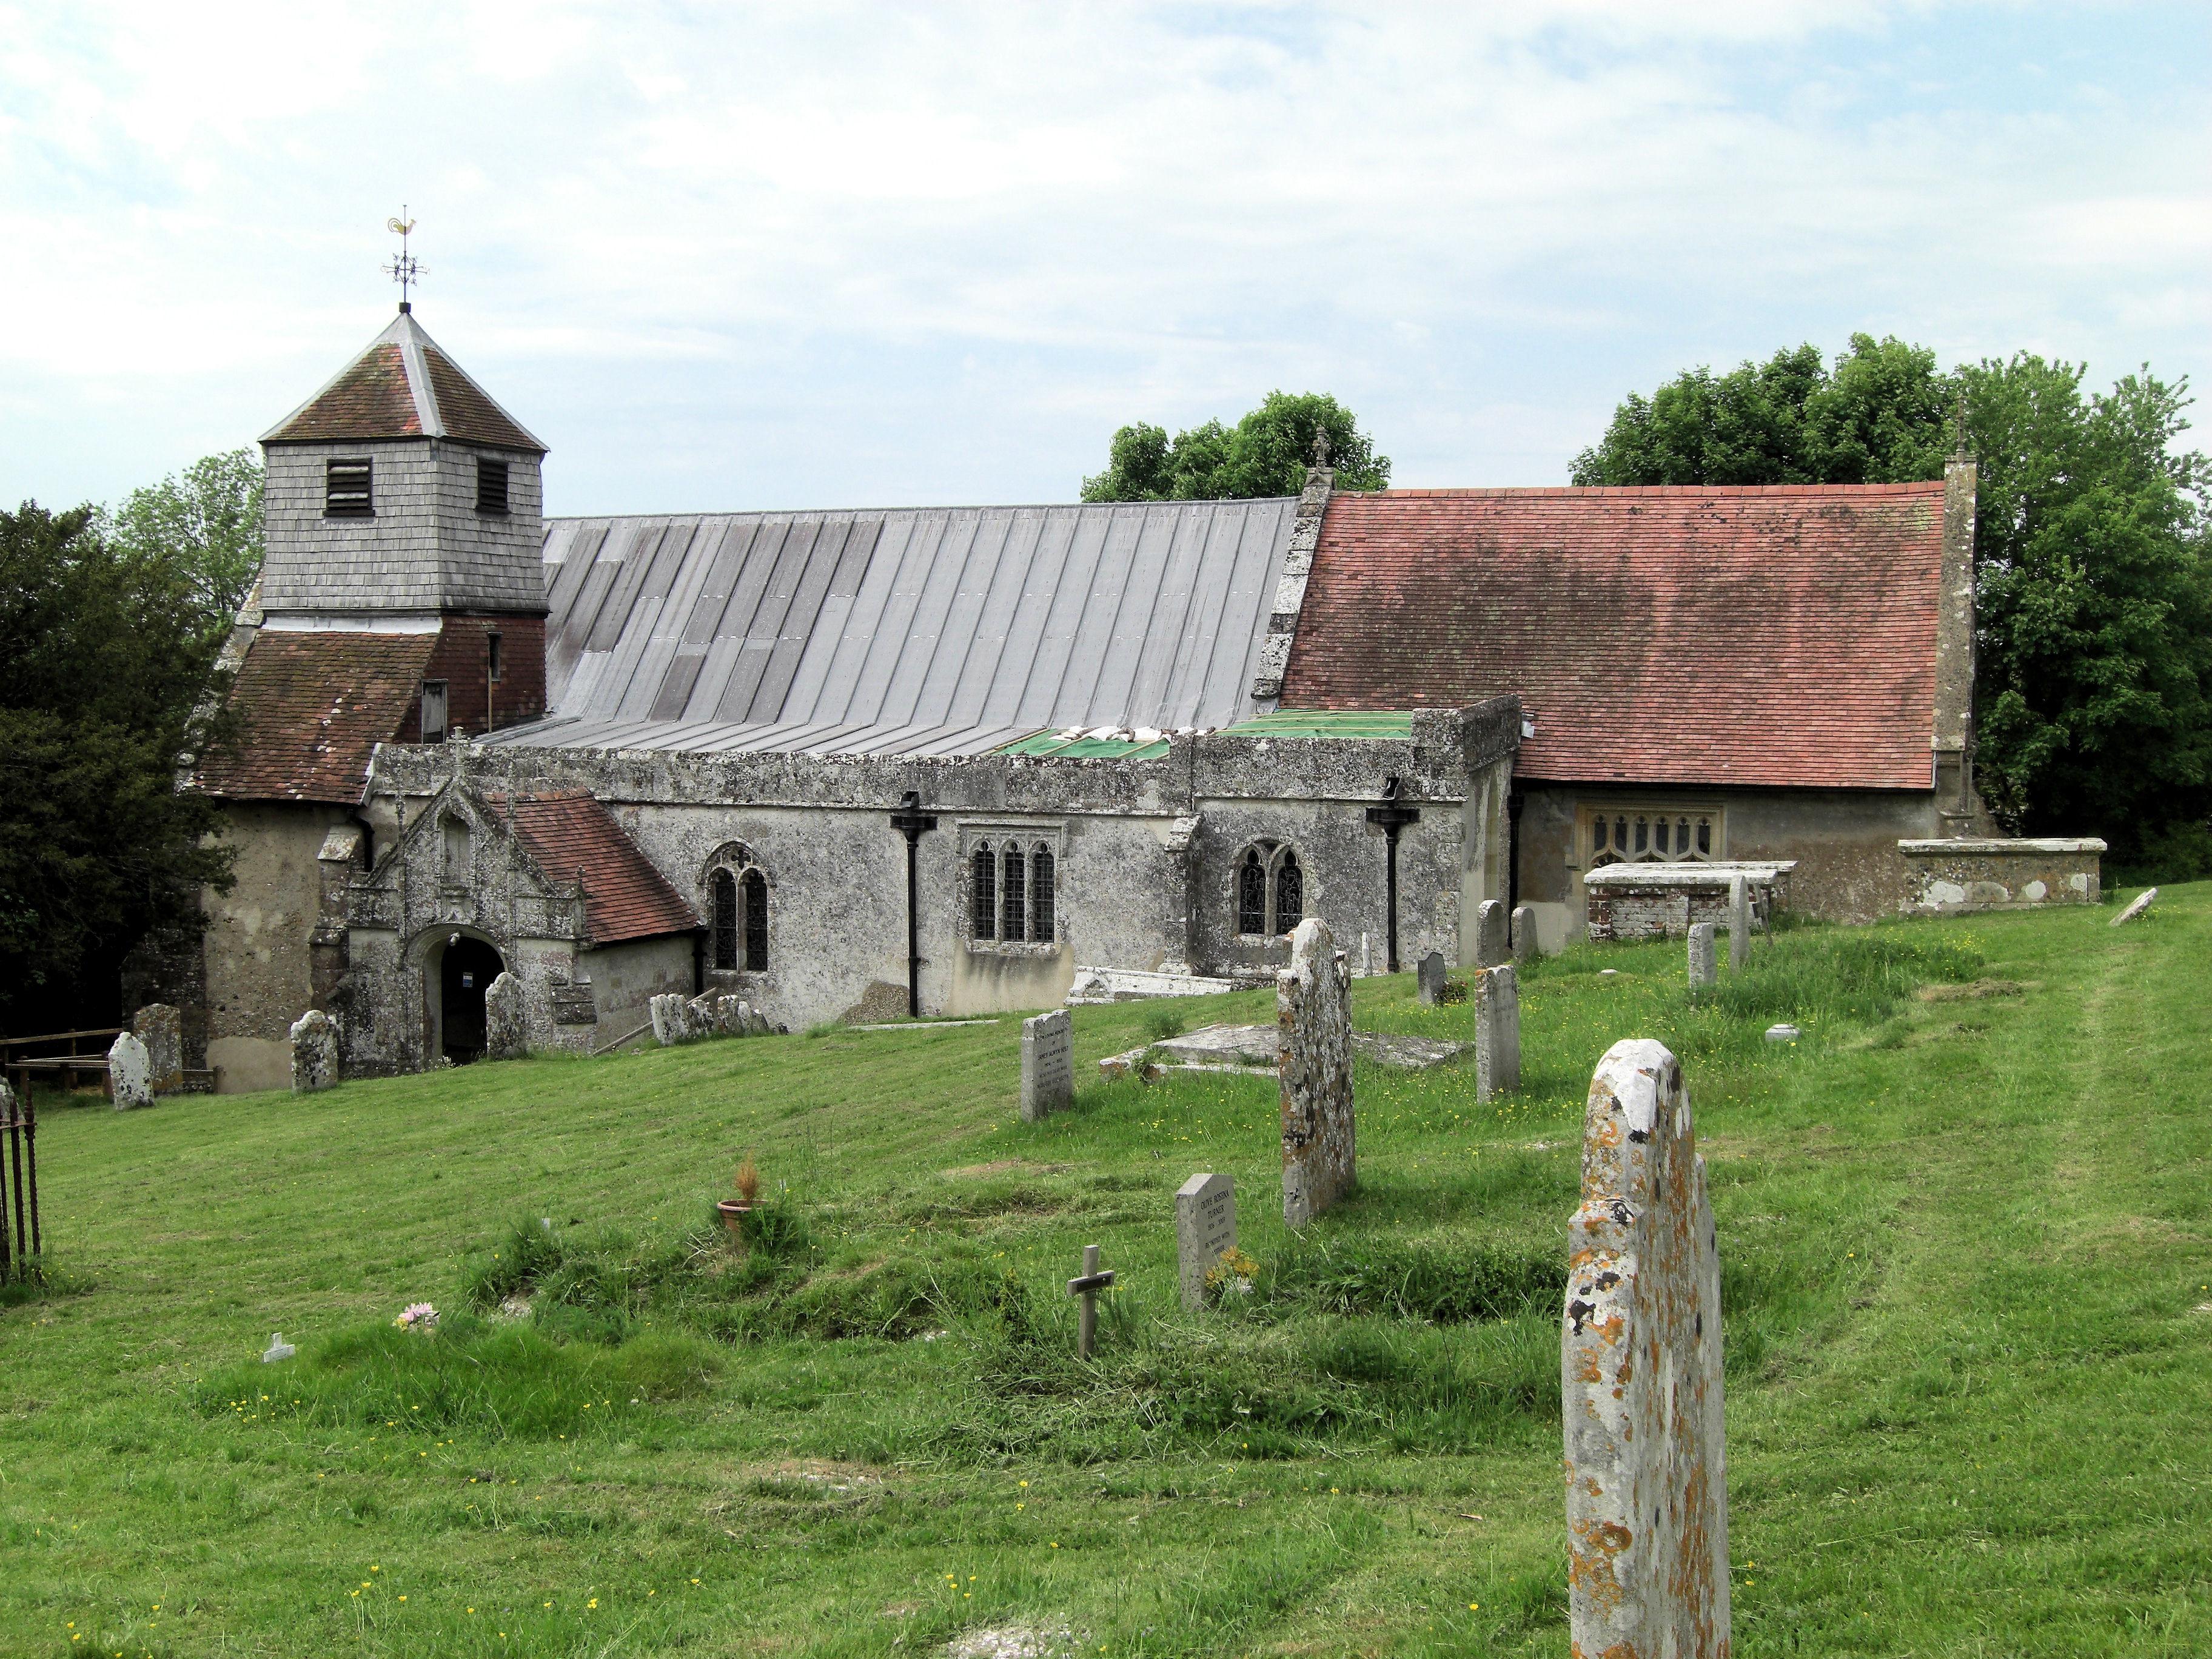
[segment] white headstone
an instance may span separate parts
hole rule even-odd
[[[1053,1113],[1066,1109],[1073,1103],[1073,1078],[1072,1017],[1065,1008],[1024,1019],[1020,1042],[1020,1116],[1024,1122],[1037,1122]]]
[[[1292,933],[1290,966],[1277,975],[1278,1021],[1282,1033],[1279,1078],[1285,1224],[1302,1227],[1350,1191],[1356,1180],[1356,1139],[1352,1097],[1348,974],[1327,927],[1317,918],[1307,917]]]
[[[273,1332],[270,1346],[261,1356],[264,1364],[276,1363],[294,1357],[296,1352],[295,1346],[284,1341],[281,1332]]]
[[[1540,950],[1534,906],[1522,905],[1512,909],[1510,919],[1510,939],[1512,957],[1516,967],[1524,967],[1536,961]]]
[[[1693,989],[1714,986],[1717,981],[1717,927],[1712,921],[1691,923],[1687,930],[1687,968],[1689,986]]]
[[[2136,919],[2148,910],[2158,896],[2158,888],[2151,887],[2141,893],[2114,917],[2110,925],[2116,927]]]
[[[1751,927],[1751,913],[1747,882],[1742,875],[1730,878],[1729,892],[1729,961],[1732,973],[1741,973],[1747,963]]]
[[[108,1071],[114,1108],[118,1112],[150,1106],[153,1103],[150,1057],[146,1045],[136,1034],[127,1031],[120,1033],[114,1040],[108,1053]]]
[[[132,1030],[147,1047],[149,1063],[149,1086],[155,1095],[175,1092],[183,1087],[181,1016],[178,1007],[163,1004],[150,1004],[140,1008],[132,1018]]]
[[[1512,956],[1508,934],[1508,916],[1504,904],[1499,901],[1487,900],[1477,906],[1476,965],[1486,969],[1508,963]]]
[[[524,1058],[528,1053],[528,1031],[523,986],[512,972],[502,970],[493,981],[484,994],[488,1059],[498,1060]]]
[[[1477,1100],[1485,1102],[1498,1093],[1518,1089],[1521,1079],[1520,1024],[1516,969],[1509,963],[1476,973],[1473,989],[1476,1009]]]
[[[1206,1275],[1219,1265],[1223,1253],[1236,1246],[1237,1237],[1232,1177],[1224,1174],[1205,1173],[1192,1176],[1176,1194],[1176,1219],[1179,1275],[1182,1304],[1188,1310],[1203,1305]]]
[[[1721,1659],[1731,1650],[1719,1267],[1704,1165],[1696,1152],[1689,1097],[1674,1055],[1654,1040],[1616,1042],[1598,1066],[1587,1102],[1580,1206],[1571,1222],[1562,1353],[1571,1644],[1579,1654]]]
[[[292,1085],[295,1093],[315,1092],[332,1088],[340,1080],[337,1028],[323,1011],[310,1009],[290,1027]]]

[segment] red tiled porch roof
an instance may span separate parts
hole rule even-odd
[[[582,876],[588,930],[594,943],[601,945],[696,929],[702,924],[695,910],[650,862],[604,805],[587,793],[518,794],[513,801],[512,823],[525,846],[548,878],[565,884]],[[486,802],[506,817],[510,805],[504,795],[487,794]]]
[[[1322,709],[1455,707],[1513,693],[1536,728],[1518,752],[1516,775],[1539,781],[1931,788],[1944,484],[1407,490],[1335,496],[1329,503],[1285,681],[1282,706]]]

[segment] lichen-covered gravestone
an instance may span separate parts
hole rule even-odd
[[[1474,988],[1476,1016],[1477,1100],[1485,1102],[1498,1093],[1519,1088],[1521,1078],[1520,1028],[1516,971],[1510,963],[1478,972]]]
[[[1510,942],[1513,961],[1516,967],[1524,967],[1534,962],[1539,953],[1534,909],[1531,905],[1522,905],[1515,908],[1510,914]]]
[[[150,1060],[147,1045],[131,1031],[118,1033],[108,1052],[108,1071],[114,1108],[120,1112],[153,1105]]]
[[[1692,989],[1711,987],[1717,983],[1717,961],[1716,924],[1710,921],[1692,923],[1687,931],[1687,964],[1688,983]]]
[[[1284,1216],[1287,1226],[1302,1227],[1350,1191],[1356,1180],[1356,1144],[1352,1086],[1349,975],[1327,926],[1310,916],[1292,933],[1290,966],[1277,976],[1278,1019],[1282,1036],[1279,1064]]]
[[[150,1004],[140,1008],[132,1018],[132,1031],[146,1045],[149,1064],[149,1088],[156,1095],[177,1092],[183,1085],[181,1016],[179,1009],[172,1005]]]
[[[1489,968],[1509,963],[1512,956],[1508,933],[1508,915],[1504,906],[1499,900],[1483,901],[1478,907],[1476,927],[1476,966]]]
[[[1586,1109],[1580,1206],[1571,1223],[1569,1276],[1563,1326],[1563,1386],[1572,1652],[1622,1659],[1723,1659],[1731,1650],[1719,1279],[1716,1236],[1687,1096],[1677,1060],[1658,1042],[1629,1039],[1609,1048],[1595,1072]]]
[[[337,1028],[323,1011],[310,1009],[290,1027],[292,1085],[295,1094],[319,1091],[334,1087],[340,1079]]]
[[[520,1059],[527,1054],[528,1036],[524,991],[521,982],[510,972],[502,970],[485,991],[487,1056],[493,1060]]]
[[[1417,977],[1419,1000],[1425,1005],[1435,1006],[1443,1000],[1448,978],[1446,961],[1440,952],[1432,951],[1422,957],[1417,965]]]
[[[2158,888],[2153,886],[2144,890],[2112,920],[2110,925],[2116,927],[2136,920],[2148,909],[2158,896]]]
[[[1025,1122],[1037,1122],[1053,1113],[1066,1109],[1073,1103],[1073,1075],[1071,1015],[1064,1008],[1023,1020],[1020,1048],[1020,1117]]]
[[[1732,973],[1741,973],[1747,963],[1751,927],[1751,909],[1747,882],[1744,877],[1738,875],[1730,878],[1729,892],[1729,961]]]
[[[1192,1176],[1176,1194],[1176,1217],[1179,1278],[1183,1307],[1196,1310],[1204,1304],[1206,1275],[1219,1266],[1223,1254],[1236,1246],[1237,1238],[1232,1178],[1225,1174],[1203,1173]]]

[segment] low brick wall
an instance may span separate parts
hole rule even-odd
[[[2099,839],[2030,838],[2018,839],[1905,840],[1897,844],[1909,872],[1908,896],[1902,908],[1909,915],[1939,915],[2099,902],[2100,896],[2100,859],[2107,845]]]
[[[1686,936],[1692,924],[1711,921],[1727,931],[1730,880],[1740,874],[1747,880],[1754,932],[1763,931],[1772,907],[1783,901],[1787,877],[1796,865],[1785,861],[1751,865],[1615,864],[1585,876],[1589,938],[1593,940],[1633,940]]]

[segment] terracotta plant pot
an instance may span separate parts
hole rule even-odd
[[[750,1212],[753,1206],[743,1201],[726,1200],[717,1201],[717,1207],[726,1230],[734,1240],[743,1241],[744,1217]]]

